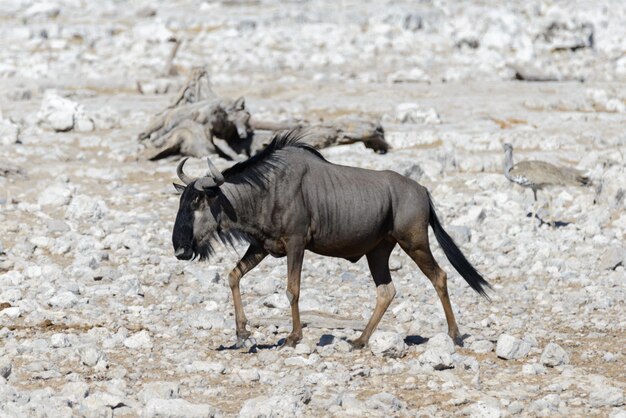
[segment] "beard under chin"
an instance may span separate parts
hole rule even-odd
[[[204,240],[198,244],[195,240],[192,246],[193,255],[192,260],[199,258],[200,261],[204,261],[208,260],[210,256],[214,255],[214,250],[211,244],[211,240]]]
[[[220,243],[225,246],[234,248],[237,242],[245,242],[250,243],[251,241],[250,237],[246,234],[238,230],[227,230],[229,231],[221,230],[217,230],[199,242],[195,241],[192,244],[193,257],[192,260],[199,258],[200,261],[205,261],[215,254],[214,246],[213,245],[215,242]]]

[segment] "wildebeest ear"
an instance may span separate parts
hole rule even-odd
[[[175,183],[173,183],[173,185],[178,193],[181,194],[182,194],[185,189],[185,186]]]
[[[236,110],[244,110],[245,108],[245,100],[243,96],[241,96],[234,102],[233,107]]]

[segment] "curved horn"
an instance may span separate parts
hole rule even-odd
[[[224,183],[224,178],[222,174],[214,165],[211,161],[209,157],[207,157],[207,162],[209,169],[210,172],[215,182],[215,186],[219,186]]]
[[[190,157],[187,157],[180,161],[180,162],[177,167],[176,171],[179,178],[185,185],[187,185],[194,181],[194,179],[186,175],[183,171],[183,167],[185,163],[188,159]]]

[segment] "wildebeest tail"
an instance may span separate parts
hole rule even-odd
[[[486,288],[492,289],[491,285],[482,277],[466,258],[453,240],[443,228],[437,217],[433,203],[428,193],[429,203],[429,223],[433,230],[436,238],[438,242],[451,264],[470,286],[473,289],[488,300],[490,299],[486,292]]]

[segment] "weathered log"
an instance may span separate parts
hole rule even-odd
[[[250,156],[250,148],[252,132],[249,126],[250,113],[246,110],[243,96],[234,101],[217,97],[212,91],[207,71],[203,68],[195,68],[185,84],[168,108],[153,117],[146,129],[137,138],[148,145],[147,155],[151,161],[175,154],[202,157],[210,153],[216,153],[225,158],[231,159],[230,155],[215,144],[214,138],[223,139],[236,154],[244,153]]]
[[[217,99],[217,95],[213,92],[208,72],[205,67],[195,67],[192,71],[186,82],[168,108],[173,108],[183,104],[191,103],[195,103],[206,100],[213,99]]]
[[[271,137],[271,132],[290,129],[305,129],[311,133],[307,137],[312,145],[317,148],[360,142],[379,153],[386,153],[390,147],[384,138],[384,131],[380,124],[363,118],[347,117],[332,122],[310,123],[299,121],[280,122],[251,120],[242,97],[234,101],[217,97],[212,90],[207,70],[203,68],[195,68],[183,87],[170,105],[151,120],[147,129],[139,134],[139,140],[148,144],[147,156],[151,161],[176,154],[198,157],[203,157],[210,153],[215,153],[224,158],[233,159],[234,154],[251,155],[252,141],[261,146]],[[223,139],[230,150],[223,149],[214,142],[215,138]]]
[[[320,149],[335,145],[339,145],[350,144],[358,142],[363,142],[365,146],[379,153],[384,154],[390,149],[390,145],[384,140],[384,131],[382,127],[379,123],[361,118],[352,117],[348,117],[337,120],[331,123],[327,122],[315,124],[297,123],[292,124],[286,123],[277,123],[265,121],[251,120],[251,126],[255,131],[255,136],[263,135],[261,130],[270,130],[275,131],[292,129],[303,130],[307,130],[305,141],[316,148]],[[271,135],[266,135],[268,139]]]

